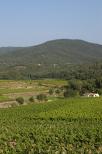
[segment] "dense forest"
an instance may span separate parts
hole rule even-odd
[[[40,78],[44,79],[42,78],[49,78],[66,79],[78,79],[82,80],[95,79],[102,76],[102,62],[95,62],[95,63],[75,65],[74,64],[69,66],[63,65],[56,66],[56,68],[51,68],[51,67],[47,69],[47,67],[46,65],[43,69],[46,71],[41,71],[42,69],[39,65],[34,72],[32,69],[33,67],[28,70],[24,71],[22,70],[18,70],[18,71],[14,69],[13,70],[11,66],[10,69],[4,73],[0,72],[0,79],[29,79],[31,80]]]

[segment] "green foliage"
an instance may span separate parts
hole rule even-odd
[[[80,80],[78,80],[72,79],[74,80],[70,80],[68,83],[70,89],[81,91],[83,84],[84,83]]]
[[[97,89],[97,93],[99,93],[99,95],[102,95],[102,89]]]
[[[57,88],[55,91],[56,94],[60,94],[61,90],[60,92],[60,89]]]
[[[72,89],[68,89],[64,92],[64,96],[65,98],[69,97],[73,97],[77,96],[77,91]]]
[[[49,92],[47,92],[51,95],[53,95],[54,91],[54,89],[49,89]]]
[[[34,102],[34,97],[33,96],[29,98],[30,103],[31,102]]]
[[[23,104],[24,102],[24,98],[23,97],[20,97],[16,98],[16,100],[19,104]]]
[[[102,77],[98,78],[100,77],[96,78],[95,83],[97,88],[100,88],[98,89],[102,88]]]
[[[39,96],[38,94],[36,98],[40,101],[46,101],[47,99],[47,98],[46,94],[39,94]]]
[[[65,88],[64,97],[68,97],[78,95],[82,96],[84,94],[90,92],[88,93],[93,92],[98,92],[101,96],[102,92],[101,93],[102,89],[101,85],[102,83],[101,78],[99,78],[97,79],[83,80],[79,80],[73,79],[68,81],[68,85],[63,88]]]
[[[46,103],[34,104],[12,108],[6,109],[0,109],[0,116],[0,130],[0,153],[16,154],[21,153],[19,154],[32,153],[36,154],[61,153],[77,153],[75,154],[84,153],[102,153],[102,148],[101,150],[102,144],[102,98],[71,98],[69,99],[59,99],[55,101]]]

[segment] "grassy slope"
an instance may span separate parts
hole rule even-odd
[[[9,153],[31,153],[29,154],[36,153],[44,153],[49,153],[62,152],[60,151],[71,153],[84,153],[84,152],[88,153],[92,152],[93,153],[102,152],[102,110],[102,98],[97,98],[93,99],[89,98],[73,98],[66,100],[62,99],[47,103],[39,104],[34,104],[26,106],[16,107],[18,108],[4,109],[0,110],[0,125],[2,126],[0,129],[0,150],[4,153],[8,152]]]

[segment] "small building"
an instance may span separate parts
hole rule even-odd
[[[99,94],[97,93],[87,93],[83,95],[86,97],[99,97]]]

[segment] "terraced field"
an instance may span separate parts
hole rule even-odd
[[[23,97],[25,100],[25,102],[28,102],[29,97],[33,96],[37,96],[35,95],[42,93],[47,93],[50,88],[57,86],[57,87],[60,86],[64,85],[68,82],[61,80],[51,80],[47,79],[49,80],[39,80],[27,81],[29,80],[21,81],[5,80],[0,80],[0,108],[2,108],[4,103],[5,104],[4,107],[7,107],[12,103],[10,102],[14,102],[15,105],[15,101],[17,97]],[[3,104],[1,104],[2,102]]]

